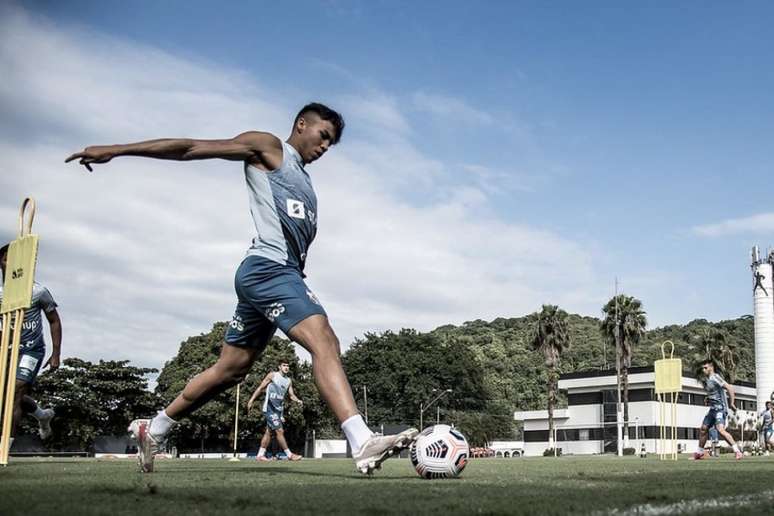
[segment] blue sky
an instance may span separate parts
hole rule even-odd
[[[549,302],[587,315],[598,315],[618,276],[624,291],[643,300],[653,325],[681,323],[701,316],[715,320],[751,313],[749,246],[774,244],[774,210],[771,206],[774,118],[771,20],[774,6],[764,2],[654,2],[638,5],[615,2],[422,2],[232,2],[216,9],[211,2],[77,2],[29,2],[7,8],[16,15],[3,22],[15,37],[3,39],[5,65],[14,67],[17,91],[7,88],[0,101],[7,120],[0,129],[4,147],[19,151],[31,140],[55,154],[90,144],[165,136],[221,137],[252,128],[285,132],[294,109],[310,99],[320,99],[342,110],[350,125],[336,157],[313,172],[323,208],[334,203],[340,210],[322,227],[310,276],[346,342],[365,331],[407,326],[428,329],[441,323],[526,314]],[[197,315],[165,306],[167,341],[206,329],[206,322],[229,317],[229,277],[250,237],[245,207],[224,197],[222,209],[236,209],[221,272],[197,291],[203,302]],[[105,176],[88,183],[70,168],[61,168],[68,179],[40,195],[54,199],[77,195],[73,181],[100,197],[118,185]],[[6,179],[6,196],[0,199],[9,214],[23,189],[34,191],[44,175],[38,169],[35,184]],[[85,217],[72,219],[72,239],[50,247],[55,258],[95,226]],[[210,175],[200,166],[196,176],[241,196],[240,176]],[[12,53],[43,34],[55,43],[29,49],[32,61],[44,58],[39,66],[21,63]],[[38,89],[58,103],[30,114],[35,98],[19,92]],[[140,181],[178,181],[179,168],[167,165]],[[186,189],[159,182],[159,190],[179,189],[158,202],[178,201]],[[207,241],[212,234],[192,224],[191,242]],[[341,260],[361,255],[362,267],[341,271]],[[79,121],[76,108],[53,114],[62,103],[85,108],[90,115]],[[139,243],[134,237],[113,227],[116,238]],[[86,300],[73,296],[70,303],[89,312]],[[182,209],[169,216],[189,220],[191,215]],[[132,161],[124,167],[159,167]],[[405,285],[387,279],[404,273]],[[217,284],[217,301],[205,301]],[[381,248],[381,253],[359,253],[363,248]],[[127,188],[141,188],[126,175]],[[164,268],[161,255],[149,258]],[[165,134],[172,129],[196,134]]]

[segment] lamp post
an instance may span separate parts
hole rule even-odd
[[[640,446],[639,445],[639,435],[638,431],[639,425],[639,417],[635,417],[635,449]]]
[[[423,416],[424,412],[432,406],[436,402],[441,398],[447,394],[453,392],[453,390],[449,388],[442,391],[428,402],[420,403],[420,430],[424,429],[423,428]],[[432,389],[431,392],[437,392],[439,389]]]
[[[367,394],[367,388],[364,384],[363,386],[364,400],[364,416],[366,424],[368,424],[368,415]]]

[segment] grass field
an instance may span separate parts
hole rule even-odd
[[[774,514],[774,458],[755,457],[738,462],[729,457],[696,462],[683,458],[676,462],[606,456],[582,458],[473,459],[460,479],[427,481],[417,477],[406,459],[389,460],[372,479],[355,474],[351,461],[337,459],[266,463],[244,460],[238,463],[213,460],[158,460],[156,474],[146,475],[137,474],[135,461],[79,459],[15,459],[8,468],[0,470],[0,515],[69,514],[143,514],[147,515],[246,514],[439,514],[719,514]]]

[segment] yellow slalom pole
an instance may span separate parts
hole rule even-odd
[[[19,309],[15,311],[14,323],[13,340],[10,357],[8,364],[5,404],[3,416],[2,437],[2,448],[0,451],[0,465],[7,466],[10,447],[10,441],[13,419],[13,414],[15,402],[16,377],[21,337],[21,333],[25,311],[24,309]]]
[[[673,393],[672,414],[671,422],[672,424],[672,430],[673,460],[678,460],[677,423],[677,407],[678,393]]]
[[[36,207],[34,199],[25,197],[19,212],[19,236],[9,244],[7,255],[6,272],[3,282],[3,296],[0,309],[3,319],[2,324],[3,334],[0,340],[0,402],[0,415],[2,423],[0,425],[0,465],[7,466],[10,447],[10,438],[13,425],[13,417],[16,389],[16,377],[25,310],[31,306],[39,237],[31,233]],[[13,320],[13,330],[10,329]]]
[[[239,458],[237,457],[238,435],[239,404],[240,392],[240,384],[237,384],[236,393],[235,413],[234,430],[234,450],[233,455],[231,459],[228,460],[231,462],[239,462]]]
[[[665,395],[660,393],[659,398],[660,402],[659,406],[660,410],[660,453],[659,457],[663,460],[665,457],[666,450],[665,427],[666,405]]]
[[[0,344],[0,416],[4,405],[4,387],[6,378],[8,363],[8,350],[11,341],[10,326],[11,313],[2,314],[2,338]]]

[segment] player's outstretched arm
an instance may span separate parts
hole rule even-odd
[[[272,169],[282,160],[282,145],[280,140],[270,133],[251,131],[239,135],[231,139],[219,140],[205,140],[174,138],[160,139],[127,144],[90,146],[68,157],[65,162],[77,160],[89,170],[93,170],[91,165],[105,163],[118,156],[133,156],[182,161],[208,159],[216,158],[237,161],[260,162]]]
[[[274,372],[269,372],[266,376],[253,394],[248,401],[247,406],[248,412],[250,411],[254,403],[258,396],[269,384],[272,380]]]
[[[52,345],[52,353],[46,362],[43,367],[48,366],[50,371],[53,371],[59,368],[60,364],[61,345],[62,335],[62,329],[61,320],[57,310],[54,309],[45,313],[48,322],[51,335]]]
[[[737,410],[737,408],[735,404],[735,391],[733,387],[727,381],[724,385],[724,387],[727,391],[729,396],[729,401],[730,407],[735,413]]]
[[[291,384],[290,383],[288,390],[289,395],[291,399],[292,400],[297,403],[302,404],[303,404],[302,400],[298,398],[295,394]]]

